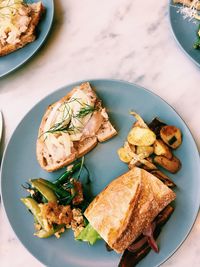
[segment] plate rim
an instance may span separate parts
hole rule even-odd
[[[0,111],[0,143],[1,145],[1,141],[3,133],[3,116],[1,110]]]
[[[120,79],[99,78],[101,79],[93,79],[81,80],[70,83],[60,87],[43,97],[32,106],[24,115],[18,123],[8,140],[3,154],[1,167],[0,168],[0,193],[2,197],[2,206],[8,222],[12,230],[16,237],[26,250],[38,261],[43,264],[47,264],[44,262],[32,253],[30,249],[25,246],[25,245],[18,236],[16,232],[13,228],[10,220],[8,217],[4,204],[4,200],[2,192],[2,172],[4,163],[4,159],[10,142],[17,129],[23,122],[23,121],[26,117],[33,109],[47,98],[51,96],[57,92],[62,90],[66,87],[73,87],[79,84],[86,82],[88,82],[92,84],[94,82],[113,82],[125,84],[136,87],[139,89],[141,89],[146,92],[153,96],[158,98],[161,101],[168,105],[168,107],[172,109],[185,125],[187,128],[190,134],[196,151],[199,159],[199,170],[200,168],[200,155],[198,149],[197,144],[193,135],[190,129],[186,123],[176,110],[165,100],[160,96],[149,89],[146,88],[135,83],[134,83]],[[158,263],[159,264],[154,267],[158,267],[162,264],[163,264],[173,256],[178,250],[186,240],[191,232],[197,219],[200,206],[200,193],[198,199],[198,204],[194,213],[194,220],[190,227],[189,227],[184,235],[181,239],[181,241],[177,247],[168,254],[166,258]]]
[[[2,73],[4,74],[0,74],[0,79],[8,75],[14,71],[18,69],[30,60],[38,51],[42,46],[47,38],[47,37],[49,34],[53,24],[55,11],[54,0],[50,0],[52,4],[51,3],[52,7],[50,11],[49,11],[51,15],[51,19],[45,34],[39,45],[30,53],[28,57],[27,57],[22,61],[10,69],[4,72]],[[19,51],[17,50],[12,53]],[[22,48],[19,49],[23,49],[23,46]]]
[[[172,12],[171,14],[172,3],[171,5],[172,0],[169,0],[168,11],[168,20],[170,24],[170,29],[173,36],[176,42],[181,50],[187,57],[189,59],[197,66],[200,67],[200,62],[199,62],[194,58],[186,51],[177,37],[174,30],[174,24],[172,22],[171,16]]]

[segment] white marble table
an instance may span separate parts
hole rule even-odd
[[[186,122],[191,130],[200,150],[200,103],[200,92],[199,88],[200,80],[199,69],[182,52],[173,38],[169,24],[168,15],[168,1],[158,1],[150,0],[143,2],[139,0],[80,0],[70,0],[66,1],[55,0],[56,14],[53,28],[48,40],[36,56],[19,70],[0,80],[0,108],[4,114],[6,125],[6,142],[22,118],[32,106],[45,96],[60,87],[78,80],[94,78],[112,78],[125,80],[140,84],[162,97],[175,108]],[[7,222],[5,214],[0,204],[0,267],[20,267],[24,266],[35,267],[43,266],[34,257],[30,255],[18,240]],[[179,250],[162,266],[164,267],[172,266],[181,267],[191,266],[195,267],[200,266],[200,216],[199,216],[191,233]]]

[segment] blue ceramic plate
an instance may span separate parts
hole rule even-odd
[[[151,252],[144,258],[138,266],[142,267],[146,266],[150,267],[154,267],[159,265],[172,255],[184,240],[190,231],[197,215],[200,201],[200,163],[197,148],[190,132],[186,125],[173,108],[160,98],[147,90],[132,84],[120,81],[108,80],[95,80],[90,82],[96,89],[99,96],[103,101],[104,105],[108,108],[111,120],[118,130],[118,136],[98,146],[86,156],[86,162],[91,174],[92,180],[92,189],[95,194],[99,193],[109,182],[127,170],[127,166],[120,161],[116,152],[118,148],[122,145],[133,122],[133,117],[128,114],[131,109],[137,111],[149,123],[156,115],[169,124],[175,125],[180,128],[183,134],[183,145],[174,153],[182,160],[182,169],[175,175],[171,175],[177,185],[177,195],[175,212],[165,226],[158,239],[160,250],[159,254]],[[47,106],[51,103],[58,100],[80,82],[65,87],[46,97],[40,102],[28,113],[17,127],[10,140],[3,157],[1,179],[2,197],[6,213],[9,221],[13,229],[20,240],[29,251],[39,260],[47,266],[58,267],[70,266],[71,267],[117,267],[120,256],[113,252],[107,252],[103,241],[99,241],[93,246],[89,246],[88,244],[74,241],[72,231],[68,231],[58,240],[54,237],[47,239],[40,239],[33,236],[34,229],[33,224],[33,218],[20,201],[21,197],[26,196],[26,192],[22,189],[21,184],[24,184],[30,177],[41,177],[53,180],[58,176],[58,172],[54,173],[48,173],[42,170],[37,162],[35,152],[35,147],[38,129],[42,117]]]
[[[8,55],[1,57],[0,58],[0,77],[2,77],[8,74],[13,71],[19,67],[32,57],[38,50],[41,46],[45,40],[50,30],[53,21],[54,11],[54,1],[52,0],[42,0],[42,2],[46,9],[45,15],[42,18],[40,22],[37,27],[37,33],[38,31],[37,37],[35,41],[16,51]],[[38,0],[27,0],[26,3],[38,2]]]
[[[184,19],[182,14],[178,13],[178,9],[179,11],[180,5],[175,5],[174,6],[173,1],[170,0],[169,11],[169,16],[172,30],[175,38],[180,46],[193,62],[200,66],[200,50],[195,49],[194,50],[193,45],[197,38],[197,32],[198,26],[200,23],[200,21],[196,21],[194,24],[195,20],[189,21],[189,19],[188,18]]]

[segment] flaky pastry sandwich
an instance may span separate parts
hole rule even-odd
[[[84,214],[90,224],[106,242],[109,246],[118,253],[122,253],[146,230],[156,217],[168,204],[174,200],[176,196],[174,192],[160,181],[160,180],[148,172],[135,166],[134,168],[111,182],[91,203],[86,210]]]

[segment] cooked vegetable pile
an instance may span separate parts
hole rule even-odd
[[[128,134],[127,139],[124,144],[124,146],[118,149],[118,153],[119,157],[123,162],[127,163],[130,169],[135,166],[145,169],[150,172],[165,183],[168,187],[173,187],[175,186],[174,182],[157,168],[157,165],[172,173],[178,172],[181,167],[181,162],[177,157],[173,155],[173,150],[177,149],[181,145],[182,141],[182,135],[180,129],[176,127],[171,125],[167,125],[156,117],[148,126],[144,121],[136,112],[129,113],[136,118],[136,122],[134,123],[132,128]]]
[[[172,125],[168,125],[157,118],[154,119],[147,125],[138,113],[134,112],[129,113],[134,116],[136,120],[128,134],[127,139],[124,143],[124,146],[118,149],[118,153],[120,160],[128,164],[130,169],[136,166],[143,168],[158,178],[169,187],[176,187],[175,183],[165,174],[160,170],[156,167],[159,166],[172,173],[178,172],[181,167],[181,163],[179,159],[173,155],[173,151],[181,145],[182,141],[182,135],[180,129]],[[155,240],[158,236],[162,227],[167,221],[175,209],[169,205],[157,216],[153,222],[143,234],[126,249],[122,256],[118,267],[130,267],[134,266],[143,258],[148,254],[151,249],[158,253],[158,247]]]
[[[82,160],[74,163],[74,165],[69,166],[65,172],[55,181],[53,182],[40,178],[30,180],[24,188],[28,191],[29,195],[21,200],[34,217],[34,223],[36,231],[34,235],[40,238],[46,238],[54,235],[60,238],[60,234],[64,232],[67,228],[71,228],[74,232],[75,238],[93,243],[100,238],[94,229],[89,228],[88,224],[83,215],[83,213],[89,203],[84,194],[83,189],[83,184],[80,180],[82,169],[85,168],[87,175],[86,184],[89,183],[89,173],[84,163],[84,157]],[[78,171],[77,178],[74,177]],[[84,230],[79,238],[79,234]]]

